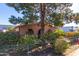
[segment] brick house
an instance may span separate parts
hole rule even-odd
[[[15,27],[15,30],[17,33],[18,31],[20,35],[31,34],[37,35],[40,34],[41,28],[41,24],[39,23],[31,23],[33,24],[20,25]],[[44,33],[45,33],[49,31],[49,30],[53,31],[54,29],[54,28],[51,24],[45,23],[45,27],[44,30],[45,28]]]

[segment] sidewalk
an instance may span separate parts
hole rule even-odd
[[[66,50],[63,54],[66,56],[68,56],[79,55],[79,45],[74,45],[72,46]]]
[[[79,56],[79,47],[78,49],[69,54],[68,56]]]

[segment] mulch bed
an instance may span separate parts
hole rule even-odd
[[[49,46],[50,47],[45,47],[44,49],[44,47],[40,49],[37,48],[35,51],[30,51],[30,53],[29,54],[25,53],[28,51],[24,51],[19,55],[22,56],[62,56],[64,55],[55,53],[55,50],[53,48]]]
[[[11,49],[6,52],[0,54],[0,56],[64,56],[61,54],[56,54],[54,49],[50,46],[44,47],[45,46],[40,46],[40,47],[32,49],[33,50],[29,51],[29,54],[27,50],[22,51],[18,52],[14,49]]]

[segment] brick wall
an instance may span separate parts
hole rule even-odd
[[[24,25],[18,26],[15,28],[15,32],[17,28],[18,30],[20,35],[24,35],[28,33],[28,29],[32,29],[34,33],[34,35],[37,35],[39,31],[41,28],[40,24],[27,24],[29,25]],[[48,25],[45,25],[45,31],[43,32],[47,32],[50,28],[50,31],[52,27]]]

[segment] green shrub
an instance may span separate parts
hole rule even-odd
[[[35,48],[38,48],[41,44],[41,40],[36,37],[37,36],[31,35],[24,35],[26,36],[22,36],[19,41],[19,44],[17,48],[17,53],[20,53],[24,51],[25,50],[28,55],[28,53],[27,52]]]
[[[31,45],[29,44],[34,44],[36,39],[38,39],[33,35],[26,35],[22,37],[21,36],[20,43],[22,44],[26,44],[24,45],[28,44]]]
[[[24,45],[26,45],[28,49],[30,49],[34,47],[36,42],[38,41],[37,37],[33,35],[26,35],[22,37],[21,36],[21,40],[20,38],[19,44]]]
[[[52,31],[50,32],[48,32],[43,35],[40,39],[42,42],[41,44],[46,45],[48,43],[52,44],[53,47],[55,44],[55,40],[59,37],[58,33],[60,32],[53,31],[55,32]]]
[[[47,41],[51,43],[52,47],[55,51],[57,54],[63,53],[65,50],[66,49],[69,47],[69,42],[66,42],[64,38],[65,34],[66,33],[62,30],[58,29],[53,32],[49,32],[43,35],[45,36],[42,36],[42,40]]]
[[[0,36],[0,44],[17,44],[18,40],[19,40],[17,34],[10,32],[2,33],[1,31]]]
[[[61,54],[69,47],[69,43],[65,41],[63,37],[59,38],[53,43],[55,43],[54,48],[56,53]]]
[[[61,36],[64,36],[65,34],[66,33],[62,30],[56,29],[58,30],[53,31],[55,32],[51,31],[53,32],[48,32],[42,36],[42,39],[45,40],[50,41],[50,42],[55,40]]]
[[[56,28],[55,33],[59,36],[64,36],[65,34],[65,32],[63,30],[57,29]]]
[[[49,41],[53,40],[57,38],[57,34],[54,32],[49,32],[43,35],[45,36],[41,36],[43,37],[41,38]]]

